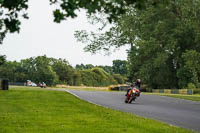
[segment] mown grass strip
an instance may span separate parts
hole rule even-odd
[[[163,95],[166,96],[176,98],[178,98],[186,100],[196,101],[200,101],[200,96],[198,95]]]
[[[48,87],[44,89],[53,89],[62,90],[66,89],[75,90],[80,90],[95,91],[107,91],[107,88],[105,87],[99,88],[101,87],[87,87],[75,86],[77,87],[71,86],[66,86],[62,87]],[[42,90],[41,89],[40,87],[34,87],[20,86],[9,86],[9,88],[14,89],[20,88],[21,89],[34,89],[34,90],[38,89]]]
[[[141,117],[135,115],[97,106],[81,100],[65,92],[52,90],[36,89],[18,88],[16,89],[11,89],[8,91],[0,91],[0,132],[3,133],[127,133],[131,132],[138,133],[190,133],[193,131],[180,128],[163,123],[153,120]]]
[[[168,94],[154,93],[144,93],[147,94],[155,95],[168,96],[169,97],[182,99],[187,100],[196,101],[200,101],[200,95],[199,94],[193,95],[189,95],[175,94]]]

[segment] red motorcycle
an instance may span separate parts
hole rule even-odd
[[[40,87],[42,88],[46,88],[46,84],[43,82],[44,83],[39,83]]]
[[[126,96],[125,103],[132,103],[130,102],[135,101],[136,98],[140,96],[140,90],[135,87],[132,87],[132,88],[128,90],[128,92]]]

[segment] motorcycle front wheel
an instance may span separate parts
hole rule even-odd
[[[136,97],[131,97],[129,101],[128,102],[129,104],[133,102],[131,101],[135,101]]]

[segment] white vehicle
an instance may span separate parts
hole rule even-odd
[[[36,87],[38,85],[36,83],[32,82],[29,80],[28,79],[26,85],[28,86],[32,86]]]
[[[30,86],[32,86],[36,87],[38,85],[33,82],[32,83],[31,81]]]

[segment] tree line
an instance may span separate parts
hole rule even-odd
[[[21,62],[13,61],[5,61],[4,64],[0,65],[0,77],[2,78],[6,78],[11,82],[26,82],[26,80],[30,80],[36,83],[43,82],[50,86],[58,84],[64,84],[76,86],[82,85],[89,86],[107,86],[113,84],[122,84],[125,82],[127,73],[127,67],[126,68],[127,61],[118,60],[114,60],[113,62],[113,66],[93,66],[92,64],[88,64],[84,65],[83,64],[77,65],[73,68],[69,63],[69,62],[64,59],[61,59],[49,58],[45,55],[43,56],[32,57],[27,59],[26,59],[19,61]],[[119,67],[120,70],[116,69]],[[122,69],[126,69],[126,70],[122,70]]]

